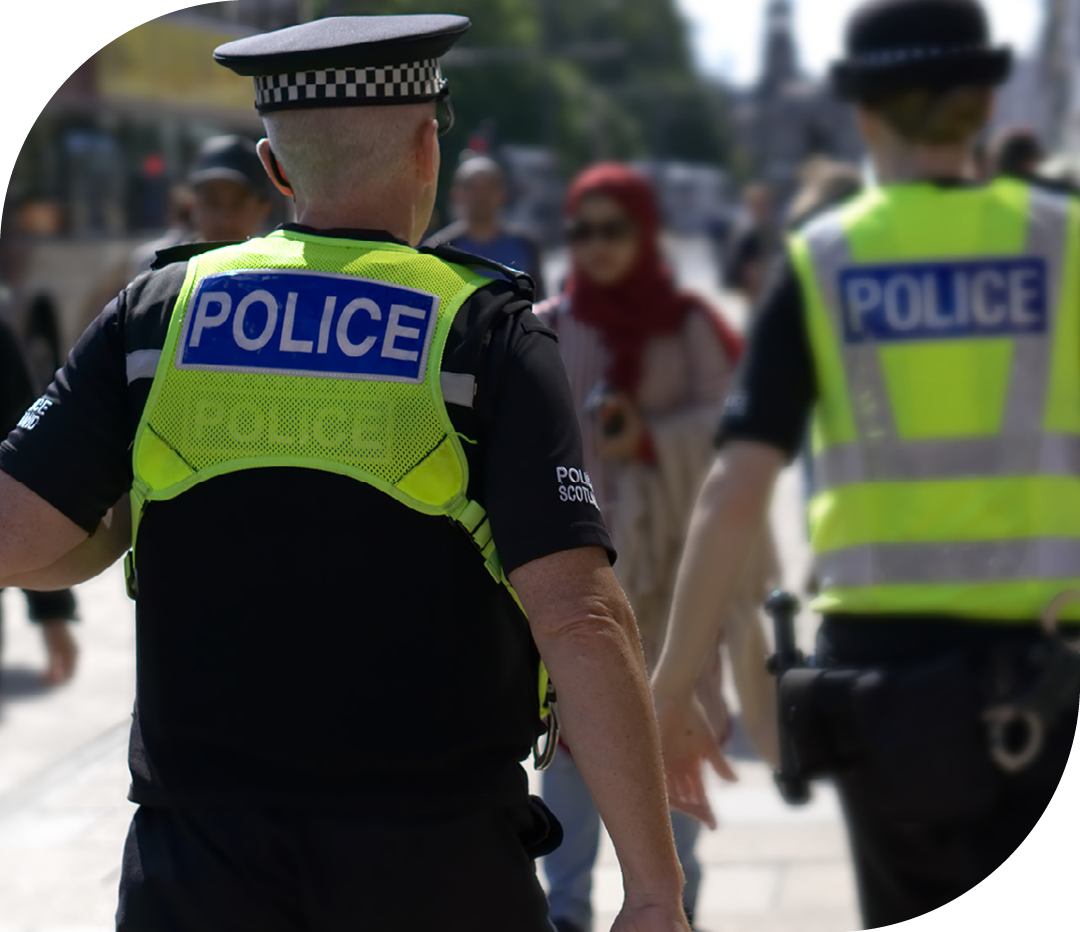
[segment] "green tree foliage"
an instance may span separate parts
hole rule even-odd
[[[551,146],[568,174],[599,158],[662,158],[727,165],[731,151],[723,92],[696,74],[684,23],[673,0],[442,0],[313,0],[316,15],[454,12],[471,17],[473,28],[453,52],[444,69],[451,82],[458,121],[444,148],[449,153],[460,151],[481,129],[494,130],[500,142]]]

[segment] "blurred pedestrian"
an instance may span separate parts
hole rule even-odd
[[[1074,201],[1008,177],[980,186],[967,179],[972,144],[991,116],[993,92],[1010,72],[1010,50],[992,46],[986,12],[976,0],[875,0],[858,6],[847,30],[847,59],[833,69],[836,90],[853,103],[881,185],[815,220],[790,238],[783,267],[762,308],[743,375],[720,429],[721,450],[699,500],[680,573],[668,638],[653,682],[674,806],[708,813],[700,765],[717,754],[715,729],[687,697],[739,577],[745,553],[765,522],[775,478],[795,454],[812,415],[818,490],[810,508],[812,546],[822,590],[812,607],[823,613],[814,668],[786,677],[785,728],[804,776],[834,776],[847,820],[865,928],[890,926],[934,910],[971,889],[994,872],[1029,834],[1054,794],[1073,743],[1080,692],[1080,656],[1038,623],[1060,592],[1080,588],[1080,464],[1080,358],[1073,349],[1080,324],[1080,286],[1075,267],[1080,218]],[[1080,613],[1074,603],[1063,615],[1074,638]]]
[[[608,524],[620,558],[615,570],[638,619],[647,666],[655,664],[662,643],[678,561],[694,499],[707,469],[716,422],[741,350],[741,341],[716,308],[677,287],[660,251],[661,220],[654,192],[646,178],[624,165],[609,162],[589,169],[572,184],[566,207],[572,268],[564,294],[541,307],[538,315],[557,332],[584,441],[586,476]],[[578,748],[571,740],[542,778],[544,797],[564,826],[565,842],[545,860],[553,921],[560,932],[588,932],[592,929],[591,880],[599,841],[600,819],[575,763]],[[775,757],[775,710],[772,687],[764,668],[766,649],[757,613],[772,566],[769,547],[755,547],[755,563],[726,619],[725,634],[749,735],[767,757]],[[687,815],[673,814],[675,836],[686,880],[683,904],[692,921],[701,881],[701,867],[694,852],[700,825]],[[726,734],[731,723],[721,695],[720,636],[710,646],[696,690],[719,733]]]
[[[1011,177],[1029,181],[1035,179],[1040,165],[1046,157],[1046,152],[1036,132],[1028,127],[1011,127],[1001,132],[993,141],[990,154],[993,175]]]
[[[543,298],[543,274],[541,250],[536,239],[525,230],[510,226],[502,219],[508,196],[506,175],[498,162],[488,156],[476,155],[465,160],[455,172],[451,194],[454,205],[460,216],[457,220],[433,235],[424,244],[429,247],[447,245],[494,261],[526,273],[536,284],[538,300]]]
[[[129,281],[137,274],[150,268],[157,253],[182,243],[201,242],[223,243],[241,242],[255,236],[263,230],[272,208],[271,196],[276,196],[259,160],[255,144],[250,138],[237,135],[214,136],[202,144],[189,173],[187,187],[173,190],[173,227],[162,237],[139,248],[132,257]]]
[[[764,288],[768,271],[781,244],[780,233],[777,226],[775,197],[771,187],[763,183],[752,183],[745,188],[742,195],[742,213],[732,232],[724,272],[725,286],[745,298],[751,308],[756,307]]]
[[[688,932],[648,683],[633,615],[611,571],[611,541],[585,483],[581,444],[556,343],[531,311],[532,285],[520,272],[453,250],[417,251],[437,195],[439,136],[451,123],[439,60],[471,25],[463,16],[332,17],[229,42],[214,52],[219,63],[253,79],[267,134],[257,152],[279,191],[295,200],[298,221],[245,244],[178,248],[129,285],[88,330],[48,391],[37,422],[14,431],[0,450],[0,581],[84,579],[128,550],[129,585],[137,597],[138,687],[130,747],[134,815],[121,873],[117,932],[350,929],[551,932],[533,859],[559,844],[558,822],[529,789],[520,761],[557,733],[556,707],[624,866],[625,902],[615,932]],[[129,491],[133,529],[120,520]]]
[[[76,602],[73,594],[68,588],[57,591],[44,591],[24,590],[30,620],[40,626],[47,656],[44,680],[48,685],[59,685],[69,680],[74,675],[79,648],[69,625],[77,616]],[[33,391],[30,378],[14,332],[0,319],[0,434],[13,427],[33,400]],[[0,606],[0,654],[3,646],[3,627],[2,606]],[[0,678],[0,694],[4,687]]]

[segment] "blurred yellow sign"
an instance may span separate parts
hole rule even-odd
[[[252,79],[241,77],[215,63],[211,57],[214,47],[238,37],[182,21],[166,19],[149,22],[121,36],[97,53],[94,64],[98,91],[102,96],[196,107],[240,111],[254,115],[254,91]]]

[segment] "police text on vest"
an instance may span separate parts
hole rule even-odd
[[[423,383],[439,305],[439,296],[402,286],[346,275],[298,270],[241,271],[205,277],[200,283],[188,303],[176,358],[177,368],[414,383]]]
[[[1042,259],[1026,258],[939,263],[901,264],[843,270],[840,275],[840,292],[843,314],[845,343],[854,344],[871,342],[931,340],[988,337],[1046,333],[1049,312],[1049,291],[1047,267]]]

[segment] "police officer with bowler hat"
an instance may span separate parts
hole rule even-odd
[[[35,424],[14,431],[0,449],[0,585],[62,586],[88,578],[127,551],[128,584],[138,603],[138,691],[131,737],[132,799],[138,804],[124,854],[117,924],[125,932],[391,929],[548,930],[547,908],[532,860],[558,844],[559,825],[528,792],[522,761],[558,712],[619,852],[626,904],[614,928],[628,932],[687,932],[656,729],[635,622],[610,569],[610,541],[591,497],[567,382],[553,337],[532,314],[528,278],[455,250],[415,250],[431,216],[439,165],[439,117],[448,103],[438,60],[469,27],[467,18],[439,16],[329,18],[223,45],[214,57],[237,74],[253,77],[267,133],[257,152],[279,191],[295,199],[297,223],[236,245],[194,244],[168,251],[118,296],[86,332],[36,408]]]
[[[1010,73],[1010,52],[991,44],[986,14],[977,0],[873,0],[857,8],[847,30],[847,58],[832,71],[836,91],[853,104],[880,184],[794,233],[760,310],[741,384],[729,399],[718,436],[719,453],[699,499],[680,573],[665,650],[653,680],[674,806],[707,814],[701,760],[719,758],[715,739],[691,697],[697,668],[767,512],[776,476],[796,456],[807,421],[812,421],[816,491],[809,505],[812,547],[821,590],[812,607],[823,614],[814,666],[786,674],[780,681],[781,725],[804,777],[835,777],[848,824],[864,921],[868,928],[891,925],[936,909],[979,884],[1011,855],[1041,817],[1062,776],[1076,728],[1080,662],[1067,637],[1080,613],[1070,594],[1080,580],[1080,204],[1012,178],[981,185],[968,180],[972,144],[991,114],[992,89]]]

